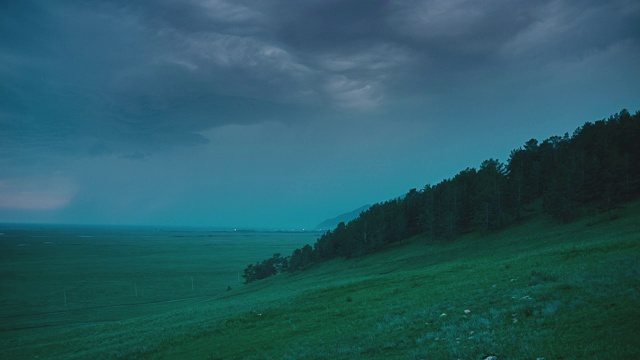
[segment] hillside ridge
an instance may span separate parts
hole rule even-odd
[[[574,131],[572,135],[553,136],[541,142],[531,138],[520,148],[512,150],[506,162],[491,158],[482,162],[478,168],[466,168],[450,179],[445,179],[435,185],[427,184],[421,189],[411,189],[403,196],[373,205],[349,222],[341,222],[331,231],[325,233],[313,244],[294,250],[291,256],[277,256],[246,266],[243,276],[247,284],[283,272],[293,272],[306,269],[315,264],[334,258],[357,258],[378,252],[386,246],[423,233],[428,240],[441,239],[454,240],[465,234],[473,232],[490,233],[521,221],[527,208],[539,203],[543,212],[560,221],[568,223],[594,213],[607,213],[640,196],[640,111],[633,115],[624,109],[608,118],[586,123]]]
[[[371,207],[371,205],[364,205],[352,211],[344,213],[330,219],[326,219],[315,226],[314,229],[319,230],[324,230],[324,231],[333,229],[341,222],[347,223],[352,220],[358,217],[361,213],[365,211]]]
[[[247,304],[243,310],[219,323],[216,332],[191,351],[182,347],[170,350],[170,355],[182,351],[192,355],[212,354],[213,358],[243,359],[258,355],[286,359],[406,359],[408,352],[414,358],[454,358],[483,359],[490,355],[505,358],[604,358],[614,353],[616,358],[636,358],[640,351],[640,345],[634,340],[640,295],[640,202],[633,202],[610,212],[582,218],[569,224],[564,224],[543,213],[539,207],[530,207],[521,221],[489,234],[477,232],[467,234],[454,241],[426,239],[424,235],[384,247],[378,252],[356,259],[337,258],[320,263],[302,272],[284,273],[249,285],[220,297],[217,301]],[[243,348],[233,344],[251,343],[251,347]]]

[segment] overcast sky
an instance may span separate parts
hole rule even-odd
[[[506,162],[510,151],[530,139],[570,133],[585,122],[605,118],[623,108],[640,111],[640,4],[637,0],[484,1],[448,0],[421,1],[329,0],[283,1],[204,0],[104,1],[52,0],[42,1],[12,0],[0,2],[0,222],[23,222],[303,228],[367,204],[387,200],[429,183],[434,184],[490,157]]]

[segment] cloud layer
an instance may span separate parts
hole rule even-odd
[[[551,0],[535,1],[502,0],[488,3],[468,0],[407,0],[403,1],[363,0],[256,1],[244,0],[73,1],[69,0],[35,1],[23,0],[0,4],[0,151],[1,180],[34,178],[65,169],[72,172],[83,161],[143,162],[168,156],[177,149],[192,149],[209,154],[212,149],[224,153],[210,134],[235,126],[245,130],[277,123],[300,132],[285,140],[296,145],[287,156],[294,158],[306,144],[317,144],[317,154],[332,153],[328,145],[313,141],[314,137],[350,131],[355,138],[362,125],[374,130],[371,134],[392,132],[401,119],[412,134],[427,130],[447,134],[478,122],[489,128],[508,126],[512,114],[519,113],[525,123],[536,116],[549,117],[539,109],[541,102],[561,116],[580,106],[585,111],[614,111],[640,104],[624,102],[638,97],[637,83],[640,77],[640,3],[630,0],[600,1]],[[270,140],[259,137],[241,161],[251,161]],[[353,152],[346,137],[340,145],[346,154]],[[597,108],[592,99],[604,99],[608,99]],[[363,155],[350,161],[370,161]],[[411,158],[417,149],[407,149]]]

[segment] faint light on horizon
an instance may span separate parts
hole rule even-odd
[[[0,209],[17,210],[30,210],[39,211],[60,209],[66,206],[71,200],[76,192],[75,186],[71,182],[64,178],[57,178],[32,180],[0,180]]]

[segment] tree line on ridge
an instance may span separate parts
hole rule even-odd
[[[435,185],[427,185],[421,189],[412,189],[402,197],[375,204],[347,224],[343,223],[319,237],[313,246],[307,245],[284,257],[280,253],[245,268],[243,276],[248,283],[284,272],[294,272],[305,268],[314,263],[338,257],[350,258],[363,256],[380,250],[386,246],[423,233],[429,239],[454,239],[460,235],[475,231],[490,232],[520,220],[526,207],[536,201],[541,201],[543,211],[560,221],[569,222],[588,213],[608,211],[640,196],[640,111],[632,115],[625,109],[605,120],[585,123],[571,135],[553,136],[541,142],[531,139],[520,148],[512,150],[506,164],[494,159],[484,160],[478,169],[470,168],[461,171],[452,178],[446,179]]]

